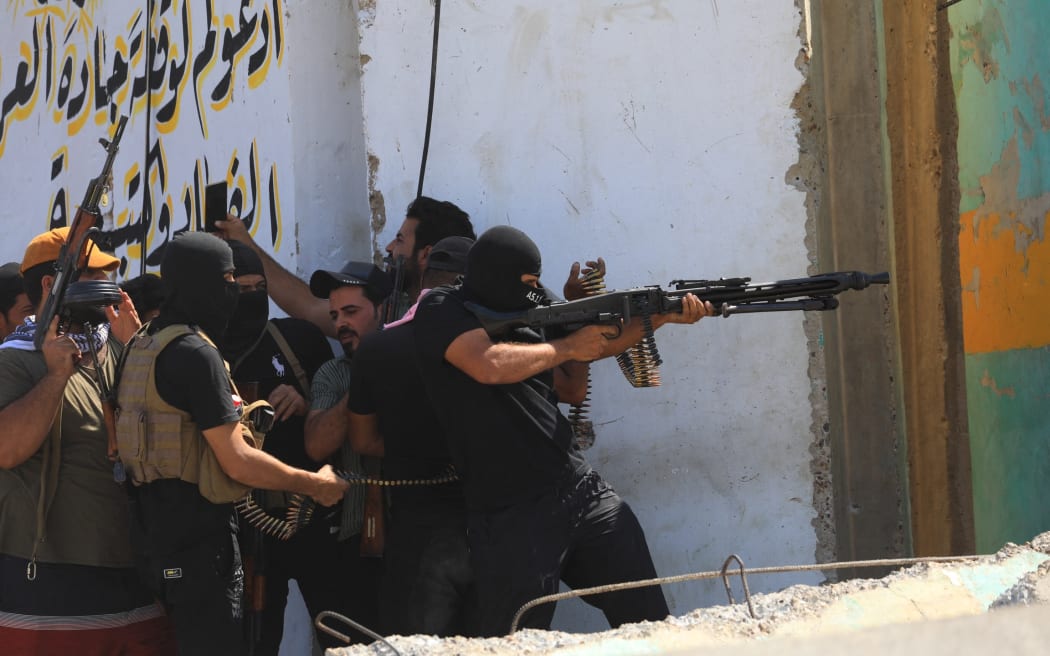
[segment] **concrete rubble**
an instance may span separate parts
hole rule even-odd
[[[750,617],[746,604],[703,608],[660,622],[644,622],[594,634],[575,634],[553,631],[523,630],[511,636],[491,639],[441,638],[430,636],[394,636],[387,639],[402,656],[523,654],[571,656],[690,653],[700,650],[713,654],[754,647],[774,652],[773,645],[791,645],[792,641],[855,640],[870,633],[888,641],[893,638],[892,626],[923,625],[939,620],[966,621],[957,619],[996,614],[1002,608],[1050,604],[1050,531],[1023,545],[1006,544],[998,553],[969,560],[915,565],[878,579],[857,579],[817,586],[796,585],[774,593],[752,595],[757,620]],[[328,656],[358,656],[394,653],[379,644],[327,650]],[[957,640],[967,631],[945,625]],[[983,636],[986,632],[973,626],[967,629]],[[1050,611],[1040,612],[1043,619],[1050,618]],[[792,653],[808,653],[808,649],[794,649]],[[986,621],[1005,621],[990,617]],[[1038,625],[1050,627],[1045,620]]]

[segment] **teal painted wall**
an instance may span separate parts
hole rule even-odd
[[[1050,528],[1050,309],[1050,246],[1046,239],[1050,206],[1050,3],[1045,0],[965,0],[948,9],[952,35],[952,71],[959,121],[958,153],[961,196],[959,234],[967,393],[972,459],[976,539],[979,552],[993,551],[1007,541],[1022,542]]]
[[[978,553],[994,552],[1006,541],[1023,542],[1050,528],[1050,437],[1047,424],[1047,408],[1050,404],[1050,348],[1021,349],[1004,352],[968,355],[966,359],[967,397],[970,423],[975,521]]]

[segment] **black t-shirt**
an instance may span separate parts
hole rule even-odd
[[[238,421],[240,416],[222,357],[217,350],[196,334],[179,337],[166,346],[157,357],[155,372],[155,381],[159,395],[166,403],[189,414],[202,431]],[[149,325],[148,332],[153,335],[173,323],[159,317]]]
[[[518,383],[502,385],[483,385],[446,361],[444,355],[449,345],[461,334],[481,327],[479,320],[465,307],[463,291],[441,289],[430,292],[421,302],[413,322],[419,366],[428,396],[446,433],[454,463],[465,476],[467,505],[472,509],[493,510],[539,496],[572,472],[586,471],[589,467],[573,446],[571,426],[558,409],[553,386],[553,371],[547,371]],[[541,336],[525,331],[513,335],[514,341],[538,341]]]
[[[258,399],[267,399],[274,389],[281,385],[291,385],[305,398],[309,400],[309,389],[303,390],[288,359],[268,331],[264,333],[260,340],[250,352],[231,364],[232,377],[243,395],[249,387],[244,383],[256,383]],[[332,351],[322,332],[312,323],[298,319],[284,318],[271,321],[285,339],[303,369],[308,385],[320,366],[333,357]],[[307,456],[304,443],[305,416],[293,416],[285,420],[276,422],[264,441],[264,450],[285,463],[298,468],[315,471],[321,466]]]
[[[383,476],[388,479],[426,479],[440,476],[446,472],[451,461],[446,440],[435,412],[429,403],[416,360],[414,341],[414,321],[370,334],[361,343],[352,358],[348,407],[357,414],[377,416],[379,430],[384,439]],[[398,506],[414,510],[429,509],[436,505],[463,508],[463,495],[461,483],[450,483],[424,486],[395,486],[390,488],[393,509],[396,513]]]
[[[151,554],[176,554],[194,549],[201,545],[210,545],[230,534],[233,504],[213,504],[199,494],[198,486],[178,479],[162,479],[133,489],[134,539],[143,541],[142,549]],[[155,370],[155,381],[159,395],[168,404],[189,414],[202,431],[238,421],[240,415],[223,361],[218,351],[196,334],[176,338],[158,354]],[[147,330],[151,335],[178,322],[159,317],[151,322]]]

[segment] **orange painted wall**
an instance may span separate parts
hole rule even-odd
[[[1050,222],[1050,211],[1044,216],[1040,239],[1028,227],[1009,216],[1004,218],[996,214],[985,214],[978,220],[978,209],[962,214],[960,236],[960,271],[963,293],[964,348],[967,354],[986,353],[1040,347],[1050,344],[1050,247],[1046,237]]]

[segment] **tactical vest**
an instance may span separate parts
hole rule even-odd
[[[206,335],[180,323],[165,328],[152,335],[141,332],[129,343],[119,383],[117,418],[117,439],[120,458],[131,481],[137,486],[157,480],[175,478],[197,485],[202,496],[214,503],[231,503],[244,497],[250,488],[230,478],[222,469],[213,451],[189,413],[174,407],[164,401],[158,392],[155,381],[156,359],[163,349],[180,336],[196,334],[214,347]],[[255,432],[244,411],[266,403],[262,401],[241,409],[242,434],[249,445],[261,449],[263,435]],[[236,395],[237,391],[231,378],[228,382]]]

